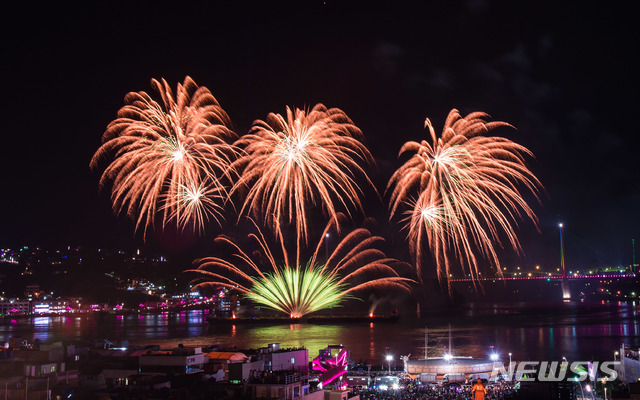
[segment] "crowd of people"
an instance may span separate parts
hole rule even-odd
[[[389,388],[381,388],[374,386],[367,388],[360,388],[353,389],[353,393],[360,395],[360,400],[473,400],[479,399],[490,400],[504,400],[515,399],[515,392],[510,384],[490,385],[485,385],[485,383],[481,383],[482,390],[481,394],[477,382],[467,385],[452,384],[428,385],[424,385],[414,381],[402,379],[397,389]]]

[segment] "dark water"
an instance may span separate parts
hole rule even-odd
[[[514,360],[560,360],[563,356],[570,360],[611,360],[615,349],[623,343],[633,347],[640,347],[640,325],[639,308],[634,304],[532,303],[472,304],[461,310],[430,314],[419,319],[415,316],[403,316],[399,323],[312,324],[256,325],[243,324],[214,326],[205,322],[205,311],[190,311],[142,315],[65,316],[9,319],[0,321],[0,341],[5,341],[12,336],[19,336],[31,340],[38,338],[43,341],[80,341],[97,338],[106,338],[112,341],[123,339],[137,345],[158,344],[162,347],[173,347],[181,343],[188,346],[218,344],[242,349],[263,347],[272,342],[280,342],[282,347],[305,346],[312,357],[329,344],[343,344],[349,349],[354,360],[365,360],[382,364],[385,354],[400,355],[424,356],[425,326],[428,326],[429,356],[442,356],[444,346],[448,345],[450,323],[454,354],[485,358],[491,351],[491,345],[507,362],[510,351]]]

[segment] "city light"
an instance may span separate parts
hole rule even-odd
[[[499,355],[496,353],[492,353],[490,356],[490,360],[493,361],[497,361],[499,359]]]

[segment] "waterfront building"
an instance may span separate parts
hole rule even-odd
[[[185,375],[199,373],[203,372],[204,364],[208,362],[208,358],[202,352],[201,347],[195,348],[179,348],[169,352],[149,352],[139,357],[139,369],[140,373],[160,373],[178,375]]]
[[[30,299],[10,298],[12,299],[4,298],[0,298],[0,315],[27,315],[31,314],[32,310],[32,302]]]
[[[76,306],[79,304],[72,300],[66,299],[50,299],[35,304],[33,312],[36,314],[63,314],[77,310]]]
[[[56,315],[70,313],[77,313],[99,311],[109,308],[106,304],[82,304],[82,298],[51,298],[51,296],[43,296],[36,298],[30,296],[29,298],[4,298],[0,297],[0,316],[23,315],[34,315],[38,316],[49,315]]]

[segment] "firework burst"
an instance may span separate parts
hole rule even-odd
[[[472,277],[477,277],[480,258],[488,259],[501,271],[495,245],[502,247],[500,236],[506,236],[507,241],[515,251],[520,251],[520,245],[514,230],[515,220],[525,216],[537,224],[536,216],[519,191],[518,186],[523,187],[537,196],[541,184],[525,165],[525,156],[532,156],[531,152],[524,147],[505,138],[484,135],[498,127],[512,126],[503,122],[486,122],[487,115],[480,112],[471,113],[464,118],[454,109],[449,113],[441,137],[437,137],[428,118],[424,124],[431,137],[431,142],[405,142],[399,154],[412,153],[412,157],[394,173],[389,182],[387,190],[392,188],[390,200],[390,214],[392,219],[402,209],[406,209],[404,223],[408,231],[408,238],[419,278],[422,279],[423,247],[426,240],[436,264],[439,280],[448,279],[454,258],[467,268]]]
[[[353,293],[365,289],[395,289],[408,290],[414,281],[399,276],[393,266],[397,261],[387,257],[375,245],[383,241],[382,237],[374,236],[365,228],[354,229],[342,239],[321,265],[318,260],[329,231],[337,227],[337,220],[333,219],[327,226],[313,254],[304,265],[290,263],[285,245],[281,243],[280,247],[281,257],[277,259],[274,252],[267,244],[265,238],[256,225],[257,234],[250,234],[249,237],[256,241],[260,250],[260,261],[255,261],[235,243],[227,237],[221,236],[215,239],[217,243],[230,246],[234,253],[231,260],[218,257],[210,257],[197,260],[198,269],[186,271],[200,274],[193,282],[194,288],[209,287],[226,287],[239,291],[256,303],[284,313],[292,318],[299,318],[307,314],[320,310],[339,306],[344,300],[354,297]]]
[[[236,145],[245,149],[245,155],[238,160],[237,165],[243,172],[233,190],[247,190],[241,213],[248,211],[278,233],[281,241],[284,226],[294,224],[298,243],[308,240],[310,209],[320,204],[323,214],[334,220],[339,211],[350,213],[351,209],[361,210],[361,190],[356,181],[356,177],[361,177],[373,187],[360,163],[373,164],[373,160],[367,148],[361,143],[362,133],[340,109],[328,109],[319,103],[310,111],[287,108],[286,116],[270,113],[266,121],[256,120],[250,133],[242,137]]]
[[[230,177],[230,166],[236,153],[235,147],[229,143],[235,139],[235,135],[229,128],[230,120],[208,89],[198,86],[187,76],[182,84],[178,84],[175,95],[165,80],[152,80],[151,85],[161,98],[159,103],[144,92],[131,92],[125,96],[125,106],[118,111],[118,118],[109,124],[102,138],[103,143],[93,156],[90,166],[95,169],[101,159],[113,158],[100,179],[101,189],[109,180],[113,183],[111,196],[114,212],[119,213],[125,211],[136,222],[136,230],[142,228],[145,232],[153,226],[157,214],[161,214],[163,228],[169,220],[173,220],[183,229],[190,224],[195,229],[202,230],[206,220],[213,218],[219,222],[222,206],[227,197],[227,190],[222,180]]]

